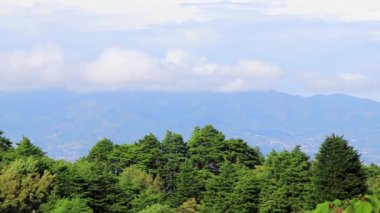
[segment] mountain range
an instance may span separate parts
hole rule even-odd
[[[265,154],[272,150],[290,149],[296,145],[301,145],[302,149],[312,156],[318,151],[318,147],[325,137],[333,133],[343,135],[361,153],[363,161],[368,162],[380,163],[380,147],[378,143],[380,136],[380,103],[375,101],[337,94],[329,95],[317,95],[309,97],[296,96],[274,91],[260,91],[240,93],[182,92],[113,92],[79,93],[63,91],[35,91],[31,92],[0,92],[0,128],[4,131],[6,136],[17,142],[24,135],[31,139],[33,143],[39,146],[52,157],[74,160],[87,154],[88,150],[101,138],[108,138],[117,143],[132,143],[149,133],[155,134],[158,138],[162,139],[167,129],[182,134],[186,140],[190,137],[194,127],[211,124],[224,133],[227,138],[242,138],[253,146],[259,146]]]

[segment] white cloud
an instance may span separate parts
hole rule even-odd
[[[3,18],[0,22],[0,26],[14,29],[23,30],[28,27],[31,31],[35,30],[38,31],[50,26],[69,26],[81,31],[98,31],[121,30],[139,29],[157,25],[195,21],[203,21],[208,20],[207,13],[203,13],[195,7],[183,5],[186,1],[165,0],[161,1],[149,1],[145,0],[137,1],[113,0],[101,1],[83,0],[2,0],[0,4],[0,14]]]
[[[50,88],[60,88],[83,91],[106,90],[147,90],[170,91],[221,91],[226,92],[268,89],[272,89],[282,73],[278,67],[272,63],[248,59],[242,60],[235,64],[220,64],[208,62],[205,58],[192,56],[178,49],[174,49],[167,52],[165,57],[154,57],[137,50],[125,49],[115,47],[104,50],[95,60],[87,61],[72,61],[59,47],[52,45],[42,45],[23,51],[19,50],[0,54],[0,73],[1,79],[0,90],[20,90]]]
[[[0,74],[1,78],[0,83],[0,89],[6,90],[19,89],[26,89],[39,87],[42,83],[45,86],[53,86],[61,84],[67,81],[68,74],[63,70],[64,64],[63,54],[61,49],[53,45],[44,45],[42,46],[36,46],[27,51],[17,50],[5,53],[0,53]]]
[[[307,18],[316,18],[335,21],[351,22],[364,21],[380,21],[380,1],[376,0],[363,0],[359,1],[355,0],[317,0],[319,1],[311,0],[288,0],[280,1],[278,0],[276,5],[268,8],[267,13],[271,15],[282,15],[299,16]]]
[[[298,16],[308,18],[320,18],[329,20],[349,22],[360,21],[380,21],[380,0],[364,0],[360,1],[354,0],[275,0],[271,1],[259,0],[235,0],[227,1],[209,0],[205,1],[193,0],[170,0],[154,1],[142,0],[138,1],[120,0],[97,1],[91,0],[1,0],[0,5],[0,27],[10,29],[33,32],[42,32],[53,27],[59,27],[72,28],[77,31],[112,31],[140,29],[159,25],[217,21],[234,20],[238,22],[243,22],[263,14],[272,15]],[[199,40],[208,32],[189,31],[187,35],[189,39]]]
[[[180,50],[176,49],[172,50],[167,53],[165,58],[157,58],[149,56],[137,51],[113,48],[103,52],[98,59],[88,64],[85,74],[85,79],[88,83],[97,85],[97,89],[131,89],[154,90],[177,91],[192,91],[196,90],[211,91],[221,91],[226,92],[265,89],[271,88],[281,74],[279,68],[271,63],[254,60],[243,60],[235,65],[228,65],[211,63],[202,58],[193,57]]]

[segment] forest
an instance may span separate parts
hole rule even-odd
[[[185,141],[182,135],[168,131],[162,142],[154,134],[149,134],[130,144],[116,144],[108,139],[102,139],[92,147],[87,155],[73,162],[50,158],[42,149],[35,145],[25,136],[20,142],[12,142],[0,130],[0,212],[46,212],[59,213],[74,212],[93,213],[110,212],[152,213],[227,213],[258,212],[262,213],[311,212],[354,212],[380,212],[380,167],[374,164],[364,164],[360,159],[360,155],[343,136],[334,134],[327,135],[313,159],[298,146],[291,150],[273,151],[264,156],[258,147],[251,147],[242,139],[227,139],[224,134],[210,125],[195,127],[189,140]]]

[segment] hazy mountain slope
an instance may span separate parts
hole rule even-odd
[[[108,137],[118,143],[130,143],[147,133],[152,132],[162,137],[167,129],[181,133],[188,138],[196,125],[212,124],[222,131],[226,133],[227,137],[238,137],[246,139],[251,145],[259,145],[265,152],[273,148],[286,148],[298,144],[303,145],[303,149],[311,153],[315,152],[325,135],[335,132],[339,134],[345,134],[360,151],[367,152],[364,157],[368,160],[378,162],[376,154],[380,149],[377,143],[380,133],[380,103],[364,99],[360,99],[342,95],[316,96],[307,98],[275,92],[256,92],[227,94],[215,93],[169,93],[147,92],[119,92],[80,94],[58,91],[53,92],[9,93],[0,93],[0,129],[4,130],[8,136],[17,141],[23,135],[30,137],[32,141],[42,147],[54,157],[76,158],[86,153],[89,148],[101,137]]]

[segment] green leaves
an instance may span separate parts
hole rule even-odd
[[[242,139],[228,139],[211,125],[195,129],[191,138],[187,144],[181,135],[168,131],[161,143],[154,134],[149,134],[133,144],[116,145],[108,139],[101,140],[92,148],[87,156],[72,163],[61,160],[56,161],[47,157],[40,148],[32,144],[25,136],[15,149],[11,145],[10,141],[0,135],[0,212],[129,212],[174,212],[187,213],[208,212],[212,213],[227,212],[260,212],[264,213],[281,212],[303,212],[315,208],[314,213],[380,213],[380,204],[378,195],[380,180],[380,168],[374,165],[368,166],[365,173],[356,151],[342,137],[334,135],[328,137],[322,145],[312,166],[308,156],[297,146],[292,150],[270,153],[265,160],[258,148],[252,148]],[[371,177],[370,188],[373,195],[354,197],[365,192],[365,174]],[[333,202],[324,202],[315,206],[316,200]]]
[[[366,195],[364,196],[360,196],[351,200],[336,200],[332,202],[325,202],[317,205],[316,209],[312,212],[315,213],[378,213],[380,204],[378,195]]]
[[[0,212],[30,212],[39,208],[40,204],[46,201],[51,189],[54,178],[48,170],[41,171],[40,165],[37,159],[29,158],[24,159],[20,159],[13,162],[1,170],[0,177]]]

